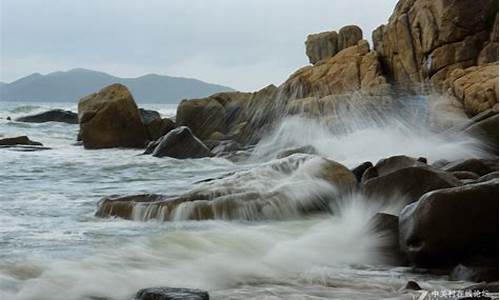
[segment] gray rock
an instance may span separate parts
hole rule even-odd
[[[477,122],[466,128],[464,131],[472,136],[477,137],[484,141],[487,145],[487,149],[494,153],[498,155],[499,121],[498,114],[488,117]]]
[[[152,152],[152,155],[156,157],[164,157],[166,156],[181,159],[211,157],[213,155],[203,142],[193,135],[191,131],[188,127],[182,126],[171,131],[167,134],[159,139],[155,148]],[[152,146],[148,146],[148,153]]]
[[[283,158],[290,156],[294,154],[299,154],[297,153],[306,154],[317,154],[317,151],[313,146],[309,145],[305,145],[307,146],[304,146],[296,148],[292,148],[284,150],[277,154],[276,158],[280,159]]]
[[[135,300],[209,300],[209,296],[208,292],[202,290],[196,289],[179,288],[163,287],[157,288],[148,288],[138,291],[136,295]]]
[[[498,171],[498,160],[477,159],[468,159],[451,162],[441,168],[448,172],[462,171],[466,171],[475,173],[482,176],[495,171]]]
[[[479,179],[479,175],[476,174],[476,173],[468,171],[454,171],[450,173],[457,178],[461,180],[466,179],[476,180]]]
[[[369,168],[373,167],[373,165],[371,162],[367,161],[368,162],[365,162],[351,170],[355,176],[358,182],[361,182],[362,177],[366,170]]]
[[[425,267],[451,265],[474,255],[492,255],[498,257],[498,178],[485,182],[438,190],[425,194],[418,201],[407,206],[401,211],[399,218],[400,246],[414,264]]]
[[[142,123],[145,125],[147,125],[156,120],[162,119],[161,118],[161,116],[159,112],[153,110],[149,110],[141,108],[139,108],[139,111]]]
[[[377,213],[372,217],[368,223],[372,232],[376,235],[378,239],[382,240],[382,245],[376,249],[379,256],[383,259],[385,264],[402,266],[408,264],[404,253],[400,250],[399,243],[399,229],[398,225],[399,223],[398,216],[384,213]]]
[[[16,119],[16,121],[23,122],[39,123],[50,122],[61,122],[71,124],[78,124],[78,114],[70,111],[59,109],[51,110],[37,114],[21,117]]]

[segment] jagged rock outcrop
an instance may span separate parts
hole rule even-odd
[[[142,122],[138,108],[132,96],[126,87],[120,84],[113,84],[102,89],[98,92],[87,96],[80,100],[78,106],[78,114],[80,126],[80,136],[85,148],[92,149],[118,147],[128,147],[139,148],[144,147],[149,137],[146,127]]]
[[[448,89],[449,93],[452,95],[462,103],[467,114],[472,116],[480,113],[492,108],[496,105],[498,105],[498,62],[497,62],[466,68],[467,69],[458,68],[450,72],[445,82],[444,87]]]
[[[311,97],[319,98],[331,95],[338,95],[356,91],[363,91],[369,94],[384,94],[387,90],[388,86],[385,78],[382,74],[382,70],[377,55],[374,51],[370,51],[368,41],[362,40],[356,45],[342,50],[333,57],[321,61],[313,66],[307,66],[300,69],[290,76],[290,78],[280,87],[281,93],[281,97],[290,100]]]
[[[499,56],[499,49],[498,45],[499,39],[499,30],[498,25],[499,27],[498,21],[499,23],[498,11],[494,23],[490,36],[489,40],[481,51],[478,58],[478,65],[494,62],[498,62]]]
[[[498,3],[494,0],[464,0],[460,1],[452,0],[400,0],[397,5],[387,25],[382,25],[372,33],[373,43],[383,63],[384,69],[389,77],[398,84],[408,87],[413,88],[415,84],[430,80],[436,87],[440,87],[450,72],[457,68],[467,68],[482,62],[498,61],[498,56],[490,54],[498,43],[497,38],[498,34],[493,33],[498,27],[498,22],[494,22],[498,12]]]
[[[52,122],[59,122],[71,124],[78,124],[78,115],[75,113],[70,111],[59,109],[54,109],[48,111],[32,115],[21,117],[16,119],[16,121],[23,122],[37,123]]]
[[[340,51],[346,48],[356,45],[362,38],[362,31],[358,26],[350,25],[340,29],[339,34],[335,31],[330,31],[307,35],[306,46],[306,54],[313,65],[322,60],[333,57]]]

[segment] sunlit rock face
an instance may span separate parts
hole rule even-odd
[[[491,54],[498,45],[498,24],[496,20],[498,12],[498,5],[495,0],[474,1],[476,0],[460,1],[434,0],[400,0],[397,5],[387,24],[379,27],[372,34],[375,51],[380,55],[384,68],[391,80],[409,87],[428,80],[436,87],[440,87],[451,71],[458,68],[465,68],[484,63],[498,61],[498,51],[495,55]]]
[[[132,96],[127,88],[120,84],[114,84],[104,88],[98,92],[87,96],[81,99],[78,104],[78,115],[80,126],[80,137],[85,148],[93,149],[119,147],[130,147],[139,148],[144,147],[149,138],[147,130],[141,119],[139,110]]]

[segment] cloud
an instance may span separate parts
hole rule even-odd
[[[243,90],[253,90],[271,83],[279,84],[295,69],[308,63],[304,51],[304,41],[308,33],[337,29],[346,24],[358,24],[365,30],[365,38],[369,39],[371,30],[387,20],[397,0],[175,0],[51,0],[1,0],[1,80],[10,81],[34,72],[44,73],[81,67],[104,71],[119,76],[137,76],[146,73],[156,73],[199,78],[206,81],[228,85]]]

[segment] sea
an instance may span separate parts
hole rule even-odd
[[[411,279],[428,291],[456,290],[472,283],[462,280],[450,281],[447,275],[431,275],[403,267],[387,266],[374,251],[384,240],[369,228],[369,220],[378,210],[397,214],[399,207],[378,207],[360,195],[354,195],[339,205],[330,213],[303,216],[285,212],[252,220],[244,219],[196,221],[179,218],[170,222],[95,217],[99,200],[106,196],[151,193],[174,195],[188,192],[205,180],[235,173],[253,174],[233,183],[251,191],[289,190],[297,195],[294,201],[301,201],[313,187],[288,176],[281,177],[265,170],[268,166],[282,162],[275,155],[286,148],[313,145],[321,156],[334,160],[352,168],[362,163],[400,154],[427,158],[429,162],[485,156],[481,143],[472,137],[431,126],[427,117],[431,101],[430,97],[420,97],[416,103],[421,109],[402,115],[394,112],[374,118],[362,109],[355,126],[343,124],[345,130],[334,130],[317,120],[287,115],[253,147],[247,160],[234,161],[220,157],[182,160],[141,155],[142,151],[135,149],[86,150],[75,142],[79,126],[53,122],[43,123],[25,123],[7,120],[56,108],[77,111],[76,103],[37,103],[0,101],[0,138],[22,135],[43,143],[49,150],[29,152],[6,148],[0,149],[0,300],[98,300],[131,300],[139,289],[150,287],[179,287],[205,289],[212,299],[311,299],[420,299],[422,292],[400,289]],[[175,117],[176,105],[142,104],[143,108],[157,110],[165,117]]]

